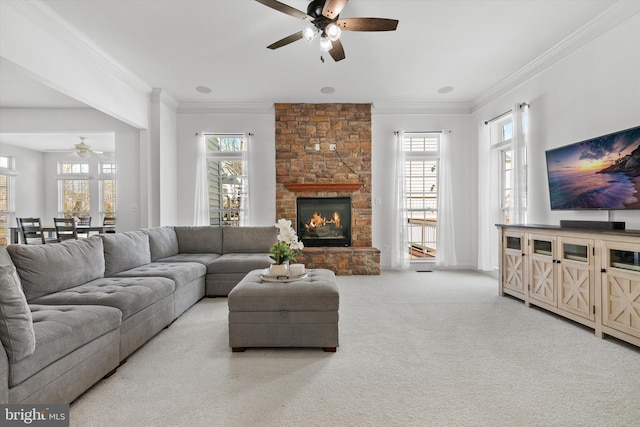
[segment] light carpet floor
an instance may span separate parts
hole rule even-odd
[[[640,349],[617,341],[597,339],[592,330],[535,308],[526,308],[521,301],[497,295],[497,280],[480,273],[460,271],[437,271],[429,273],[407,272],[384,272],[379,276],[337,277],[340,294],[340,346],[335,354],[313,349],[249,349],[243,353],[232,353],[228,347],[227,298],[203,299],[129,358],[113,376],[100,382],[70,405],[71,426],[603,426],[640,426]]]

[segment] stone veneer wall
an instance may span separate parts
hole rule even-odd
[[[276,219],[284,218],[296,221],[296,197],[321,197],[350,196],[352,204],[352,248],[305,248],[302,256],[298,256],[298,261],[303,263],[309,268],[328,268],[341,275],[360,274],[380,274],[380,252],[372,246],[371,157],[371,104],[275,104],[276,131]],[[362,184],[355,191],[335,190],[330,187],[337,184]],[[292,192],[286,185],[310,185]],[[336,144],[338,152],[329,150],[329,144]],[[316,143],[321,149],[316,150]]]

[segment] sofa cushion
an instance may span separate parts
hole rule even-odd
[[[0,246],[0,265],[13,265],[13,263],[10,256],[5,247]]]
[[[10,365],[9,382],[10,387],[19,384],[53,363],[85,345],[109,332],[119,328],[121,323],[121,311],[110,307],[96,306],[51,306],[31,305],[36,341],[36,350],[31,356],[16,363]],[[59,371],[58,375],[64,374]]]
[[[13,265],[0,265],[0,338],[9,359],[12,363],[23,359],[31,355],[35,350],[36,343],[32,320],[32,316],[20,283],[20,280]]]
[[[211,253],[196,254],[194,253],[181,253],[170,257],[162,258],[158,259],[157,262],[196,262],[207,266],[216,259],[222,255]]]
[[[191,262],[177,262],[173,263],[165,262],[153,262],[148,264],[124,271],[116,274],[112,277],[163,277],[168,278],[174,281],[176,290],[181,288],[195,280],[204,277],[206,273],[206,268],[203,264]]]
[[[272,245],[277,242],[277,228],[273,226],[269,227],[223,227],[223,254],[236,253],[268,253]]]
[[[216,226],[176,226],[174,229],[177,236],[180,253],[211,253],[222,254],[222,227]]]
[[[105,277],[111,276],[119,272],[140,266],[151,262],[151,258],[149,240],[149,236],[141,231],[132,231],[132,232],[105,234],[101,235],[104,245]]]
[[[105,269],[105,263],[102,240],[97,235],[88,238],[79,240],[68,240],[64,242],[44,245],[11,245],[7,247],[21,280],[23,289],[28,301],[38,297],[83,284],[92,280],[103,277]]]
[[[109,277],[95,280],[80,286],[69,289],[35,299],[30,303],[49,305],[103,305],[118,308],[122,313],[123,321],[174,292],[175,288],[174,282],[170,279],[159,277],[129,278],[117,278]]]
[[[231,254],[226,254],[216,259],[207,266],[207,273],[215,273],[224,274],[235,273],[247,273],[253,270],[268,268],[272,263],[272,262],[268,254],[262,253],[245,253],[239,254],[233,253]]]
[[[164,258],[178,254],[179,250],[177,235],[172,227],[157,227],[144,229],[142,231],[149,236],[149,243],[150,247],[151,261],[154,261],[160,258]]]

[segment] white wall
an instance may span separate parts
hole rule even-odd
[[[475,112],[472,119],[476,130],[484,127],[484,121],[511,108],[517,101],[530,103],[529,193],[529,223],[559,225],[560,219],[599,220],[606,221],[610,212],[612,221],[625,221],[628,229],[640,229],[640,210],[614,211],[550,211],[545,158],[546,150],[632,127],[640,125],[640,33],[640,15],[636,15],[531,80]]]
[[[75,132],[79,131],[96,132],[110,132],[114,133],[117,170],[117,205],[118,231],[139,229],[142,225],[139,211],[131,210],[132,204],[135,208],[141,205],[140,176],[140,131],[94,109],[0,109],[0,132]],[[52,216],[51,213],[57,209],[57,198],[55,204],[51,198],[54,193],[50,176],[45,184],[43,174],[45,170],[43,160],[29,164],[28,160],[24,162],[30,169],[25,172],[18,168],[17,182],[29,180],[35,187],[37,181],[43,192],[38,194],[40,199],[48,201],[39,210],[39,214],[43,219]],[[19,215],[29,216],[35,213],[23,211],[23,206],[31,206],[20,197],[16,202]],[[25,197],[31,197],[30,192],[25,192]],[[43,154],[39,152],[39,157],[43,159]],[[0,147],[0,151],[4,151],[4,147]]]
[[[177,196],[178,204],[178,225],[192,225],[194,220],[195,180],[195,169],[197,154],[198,135],[204,132],[219,133],[234,133],[251,132],[253,135],[249,149],[251,167],[249,187],[250,185],[251,225],[266,226],[275,224],[275,115],[271,107],[269,110],[255,113],[211,113],[179,114],[177,122],[178,166],[179,171]]]
[[[149,164],[149,205],[151,206],[148,226],[172,225],[176,224],[178,215],[177,190],[178,175],[177,166],[177,118],[175,109],[178,103],[162,89],[154,89],[151,101],[150,111],[151,115],[150,119]]]
[[[20,147],[4,144],[0,144],[0,154],[13,157],[15,165],[15,196],[16,217],[41,217],[44,222],[45,214],[45,193],[44,154],[40,152]],[[9,225],[16,226],[16,222]]]

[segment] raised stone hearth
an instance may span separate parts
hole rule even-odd
[[[322,268],[329,269],[340,275],[380,274],[380,251],[372,246],[371,159],[371,104],[275,104],[276,128],[276,219],[283,218],[296,222],[296,204],[298,197],[351,197],[351,247],[306,247],[297,261],[303,263],[309,268]],[[336,150],[330,150],[334,143]]]

